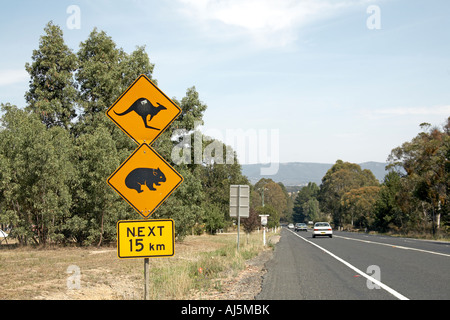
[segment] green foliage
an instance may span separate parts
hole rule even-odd
[[[204,218],[203,217],[205,228],[210,234],[215,234],[218,229],[221,229],[225,227],[225,216],[218,206],[212,203],[208,203],[205,207]]]
[[[199,93],[197,92],[195,87],[190,87],[192,88],[187,89],[185,97],[179,102],[174,98],[174,102],[181,107],[182,111],[181,115],[175,120],[172,126],[172,130],[181,128],[190,131],[195,129],[199,125],[204,125],[202,118],[207,106],[199,100]]]
[[[373,209],[374,205],[377,200],[380,187],[376,186],[367,186],[362,188],[353,189],[343,195],[341,199],[341,205],[344,212],[343,217],[345,221],[350,220],[352,227],[356,224],[360,227],[367,227],[373,224],[374,218]]]
[[[33,63],[27,63],[25,67],[30,76],[30,87],[25,96],[26,100],[28,104],[26,109],[39,115],[40,119],[47,127],[58,126],[68,129],[71,125],[71,121],[76,117],[75,106],[77,90],[73,78],[73,74],[77,67],[77,57],[67,46],[64,42],[62,29],[51,22],[47,24],[44,30],[46,34],[40,38],[39,49],[33,51],[32,59]]]
[[[298,222],[316,221],[320,218],[321,214],[317,197],[319,192],[319,188],[314,182],[310,182],[307,186],[303,187],[298,193],[294,201],[293,212],[293,221],[297,223]]]
[[[276,211],[276,215],[277,219],[274,223],[278,227],[280,220],[288,221],[288,211],[289,197],[286,190],[282,184],[275,183],[272,179],[261,178],[255,185],[255,192],[252,200],[252,205],[256,208],[262,205],[266,206],[267,205],[271,206]]]
[[[201,223],[202,218],[204,214],[204,209],[202,205],[205,195],[202,190],[202,186],[200,180],[195,178],[195,176],[186,168],[181,167],[176,169],[183,177],[184,181],[175,191],[156,211],[151,218],[170,218],[175,220],[175,228],[177,239],[182,240],[187,235],[192,234],[192,230],[197,223]]]
[[[250,233],[257,229],[261,224],[261,219],[258,214],[258,213],[254,207],[250,207],[249,212],[249,217],[247,218],[241,218],[241,225],[243,226],[246,233]]]
[[[441,221],[448,223],[449,205],[450,173],[449,169],[450,157],[450,116],[443,128],[432,127],[426,123],[421,124],[423,131],[410,141],[403,143],[400,147],[393,149],[388,159],[389,167],[398,171],[402,169],[406,174],[400,176],[401,192],[402,197],[397,197],[395,203],[402,213],[401,225],[406,225],[415,229],[428,228],[430,223],[433,236],[441,227]],[[380,213],[385,212],[389,218],[390,208],[382,212],[383,207],[379,207]]]
[[[427,123],[420,124],[422,131],[413,139],[392,150],[388,158],[390,172],[385,177],[384,182],[380,185],[369,170],[362,170],[358,165],[338,160],[323,178],[318,195],[321,209],[330,215],[336,226],[353,226],[381,231],[408,232],[431,232],[435,236],[448,228],[450,206],[449,202],[450,178],[450,116],[443,128],[433,127]],[[299,219],[306,219],[305,211],[311,192],[309,186],[299,192],[294,207],[294,218]]]
[[[401,176],[397,172],[391,171],[386,175],[383,183],[381,186],[374,208],[375,217],[374,226],[377,229],[384,232],[388,231],[389,227],[397,229],[403,227],[403,218],[402,210],[399,204],[400,195],[403,191]]]
[[[45,244],[49,239],[59,243],[63,238],[64,220],[70,216],[71,199],[69,186],[75,178],[73,164],[69,159],[72,149],[68,132],[58,126],[47,129],[35,114],[31,114],[14,106],[2,104],[2,111],[5,112],[1,120],[3,130],[0,131],[0,159],[2,163],[1,172],[2,183],[0,191],[3,210],[0,214],[0,220],[4,223],[15,225],[12,236],[16,236],[23,245],[31,241]]]
[[[111,188],[105,188],[106,180],[109,176],[120,164],[117,150],[114,141],[106,128],[100,126],[92,133],[87,133],[79,137],[75,143],[74,160],[77,165],[78,178],[73,193],[74,202],[73,211],[75,214],[73,223],[76,230],[70,230],[79,243],[84,243],[88,244],[95,243],[101,244],[103,237],[110,241],[115,239],[115,230],[111,229],[104,231],[105,219],[116,220],[130,216],[127,212],[126,207],[122,204],[121,199]],[[79,228],[80,223],[87,226],[83,229]]]
[[[366,169],[362,170],[358,164],[351,163],[338,160],[327,172],[323,178],[318,197],[323,211],[330,214],[335,224],[341,226],[345,223],[352,223],[348,219],[345,214],[346,209],[343,207],[342,198],[346,193],[358,188],[374,186],[378,186],[379,183],[371,171]]]
[[[302,211],[306,219],[303,220],[304,222],[309,221],[318,221],[327,220],[326,218],[322,218],[322,214],[320,210],[320,207],[319,202],[316,198],[312,198],[307,201],[307,202],[303,203],[302,207]]]

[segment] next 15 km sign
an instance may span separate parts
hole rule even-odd
[[[118,253],[118,257],[122,259],[131,258],[170,257],[174,255],[174,221],[170,219],[154,219],[150,220],[127,220],[117,222]]]

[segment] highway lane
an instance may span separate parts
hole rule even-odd
[[[311,238],[311,232],[295,232],[283,228],[281,239],[275,249],[274,257],[267,265],[268,271],[264,278],[262,291],[256,299],[312,299],[316,300],[341,299],[363,300],[380,299],[450,299],[450,245],[447,243],[339,232],[334,232],[334,238]]]

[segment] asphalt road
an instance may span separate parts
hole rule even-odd
[[[324,237],[312,238],[312,232],[295,232],[283,227],[280,241],[276,246],[273,259],[266,266],[268,271],[264,277],[262,291],[255,299],[294,300],[347,300],[405,300],[429,300],[450,299],[450,243],[351,233],[334,231],[333,238]]]

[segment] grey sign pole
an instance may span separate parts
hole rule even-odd
[[[145,281],[144,288],[144,300],[150,300],[149,297],[150,296],[149,291],[149,258],[145,258],[144,261],[144,283]]]
[[[249,216],[249,207],[250,203],[249,201],[250,193],[248,185],[230,185],[230,217],[237,217],[237,250],[239,250],[240,242],[240,217],[246,218],[250,217]]]
[[[238,189],[237,206],[238,210],[237,211],[238,227],[237,232],[237,250],[239,251],[240,232],[240,203],[241,191],[241,187],[239,184]]]

